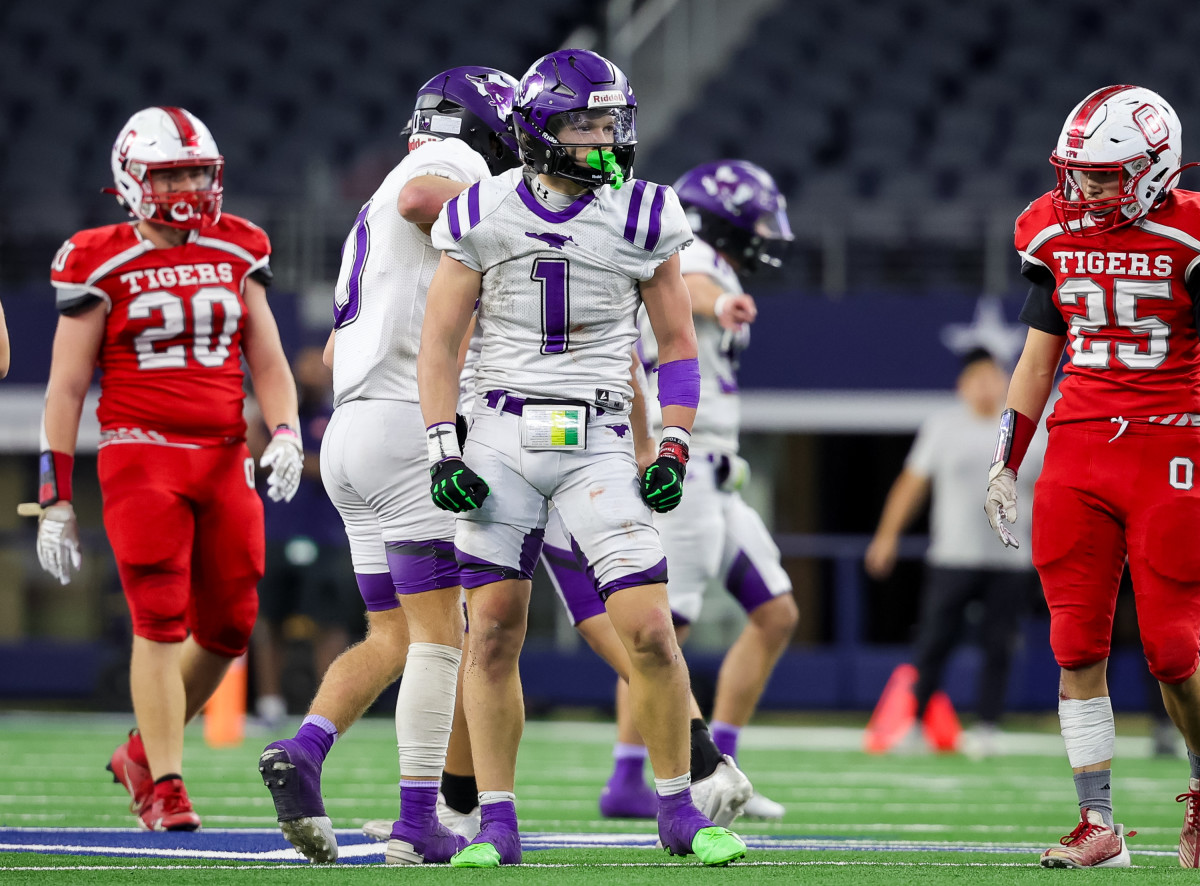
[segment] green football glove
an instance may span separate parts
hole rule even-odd
[[[481,506],[490,492],[488,484],[463,462],[461,458],[448,458],[431,467],[431,494],[433,502],[438,508],[455,513],[477,509]]]

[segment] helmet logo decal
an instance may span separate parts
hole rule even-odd
[[[1169,131],[1157,109],[1152,105],[1147,103],[1139,107],[1133,114],[1133,118],[1151,148],[1159,147],[1169,138]]]
[[[126,159],[133,143],[137,136],[136,130],[130,129],[121,141],[118,147],[118,156],[123,161]]]
[[[194,208],[190,203],[183,201],[178,201],[169,207],[169,215],[176,221],[181,223],[189,221],[195,217],[195,212]]]
[[[587,107],[591,108],[618,105],[626,105],[626,100],[624,94],[619,90],[610,90],[592,92],[589,96]]]
[[[755,196],[755,188],[749,183],[740,179],[735,170],[728,166],[721,166],[710,176],[704,176],[701,181],[703,187],[708,194],[721,202],[725,209],[732,214],[740,214],[740,207]]]
[[[495,108],[498,118],[503,121],[510,115],[512,109],[514,97],[514,90],[498,75],[490,72],[482,75],[466,74],[466,79],[472,83],[480,94],[488,99],[491,107]]]
[[[533,100],[544,89],[545,81],[544,75],[539,72],[533,72],[527,76],[521,86],[521,92],[518,103],[523,105]]]

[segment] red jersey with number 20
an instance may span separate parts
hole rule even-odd
[[[247,311],[243,286],[248,275],[261,270],[269,275],[270,242],[264,231],[241,218],[224,213],[216,224],[192,233],[183,245],[158,250],[138,233],[133,222],[80,231],[62,245],[53,263],[51,276],[60,313],[73,314],[100,298],[108,314],[98,362],[102,372],[98,418],[102,429],[130,439],[155,439],[159,433],[169,442],[215,443],[244,438],[241,336]]]
[[[1111,417],[1143,418],[1174,423],[1189,413],[1200,413],[1200,349],[1192,298],[1186,283],[1200,264],[1200,192],[1173,190],[1164,203],[1133,224],[1091,237],[1071,237],[1058,222],[1048,193],[1031,204],[1016,221],[1015,245],[1023,260],[1047,268],[1054,277],[1054,304],[1065,322],[1068,339],[1065,377],[1060,386],[1061,398],[1047,424]]]

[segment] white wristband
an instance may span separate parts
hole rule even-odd
[[[689,431],[677,426],[668,426],[663,428],[662,434],[660,440],[670,438],[681,441],[684,445],[690,448],[690,443],[691,435]]]
[[[719,320],[724,309],[724,308],[733,297],[731,293],[725,292],[717,296],[713,305],[714,316]]]
[[[462,453],[458,441],[456,424],[452,422],[442,422],[429,426],[426,431],[427,435],[427,453],[431,465],[435,465],[449,458],[462,458]]]

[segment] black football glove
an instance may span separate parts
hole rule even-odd
[[[455,513],[477,509],[481,506],[490,492],[489,485],[459,458],[448,458],[431,467],[431,494],[433,502],[438,508]]]
[[[656,513],[665,513],[674,509],[681,501],[688,457],[688,446],[680,440],[673,438],[664,438],[660,445],[658,458],[646,470],[642,478],[641,495],[645,503]]]

